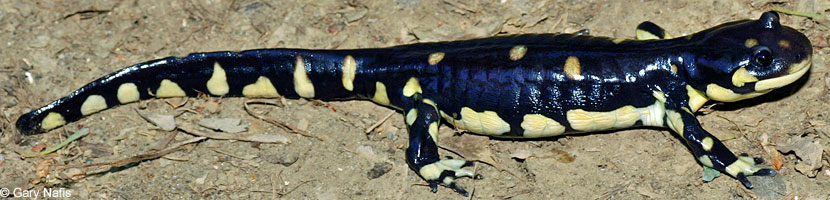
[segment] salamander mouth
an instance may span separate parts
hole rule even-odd
[[[812,64],[811,57],[807,57],[807,58],[800,62],[791,65],[788,71],[788,74],[781,76],[767,79],[756,82],[754,87],[755,91],[761,91],[779,88],[794,82],[804,75],[808,71]]]

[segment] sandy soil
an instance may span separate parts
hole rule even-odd
[[[293,134],[244,113],[242,98],[221,99],[218,113],[201,112],[181,114],[176,120],[181,124],[193,124],[205,117],[237,117],[250,124],[249,132],[279,135],[289,138],[291,144],[258,144],[236,141],[208,140],[163,157],[112,169],[97,167],[82,169],[86,176],[66,179],[67,170],[55,170],[62,164],[74,165],[112,161],[144,153],[168,135],[139,117],[133,109],[157,113],[177,112],[163,100],[153,100],[110,109],[46,134],[21,138],[12,126],[19,115],[63,96],[94,79],[128,65],[152,59],[195,52],[289,47],[334,49],[376,47],[432,41],[442,41],[503,34],[565,32],[590,29],[592,35],[633,38],[635,25],[648,19],[681,36],[728,21],[756,17],[773,6],[818,13],[830,8],[830,2],[818,0],[794,1],[591,1],[529,1],[391,0],[387,1],[341,0],[304,1],[288,0],[269,2],[243,0],[129,1],[46,1],[0,0],[0,87],[5,93],[0,98],[0,188],[68,188],[72,197],[114,199],[276,198],[299,199],[455,199],[463,197],[442,186],[435,194],[404,163],[407,135],[402,116],[396,114],[367,136],[363,131],[393,111],[366,101],[331,102],[327,105],[304,100],[287,100],[283,107],[257,106],[270,117],[299,127],[325,140],[321,141]],[[776,177],[752,177],[757,189],[746,190],[733,178],[721,177],[705,184],[701,179],[701,168],[678,138],[666,130],[637,129],[530,141],[498,140],[477,136],[452,134],[453,130],[443,127],[441,131],[441,145],[457,151],[458,141],[477,141],[466,145],[492,159],[492,165],[478,163],[474,169],[485,178],[480,180],[462,179],[459,183],[474,193],[472,198],[491,199],[607,199],[687,199],[735,199],[742,198],[785,199],[830,198],[830,172],[822,171],[813,179],[793,170],[798,158],[786,153],[783,168]],[[782,22],[806,33],[816,46],[814,50],[814,66],[808,78],[757,100],[714,106],[699,117],[705,128],[720,138],[733,138],[724,143],[734,151],[769,158],[760,145],[761,135],[769,135],[771,142],[779,143],[795,135],[811,135],[829,150],[828,106],[830,102],[827,47],[828,27],[803,17],[783,16]],[[84,127],[92,133],[48,158],[20,159],[38,144],[55,145],[73,131]],[[36,185],[36,164],[45,159],[55,160],[51,172]],[[183,109],[197,109],[209,100],[190,98]],[[175,141],[193,138],[180,132]],[[529,154],[537,156],[519,160],[511,157]],[[441,155],[460,156],[444,150]],[[26,72],[34,79],[28,83]]]

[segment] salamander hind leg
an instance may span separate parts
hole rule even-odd
[[[470,170],[461,168],[472,165],[469,161],[457,159],[443,159],[438,156],[437,138],[438,128],[440,120],[440,116],[435,105],[421,101],[416,101],[415,105],[410,108],[404,108],[406,121],[409,128],[410,145],[406,151],[407,162],[412,169],[428,182],[433,192],[437,191],[437,185],[442,184],[453,189],[457,192],[468,197],[468,192],[456,184],[455,180],[460,177],[471,177],[475,174]]]
[[[775,170],[756,166],[764,161],[760,159],[755,159],[745,155],[738,157],[734,154],[718,139],[703,129],[695,117],[689,112],[685,110],[668,110],[666,117],[668,118],[667,122],[669,127],[682,136],[688,146],[702,165],[724,172],[737,179],[747,188],[752,188],[752,185],[746,176],[754,175],[771,176],[775,174]]]

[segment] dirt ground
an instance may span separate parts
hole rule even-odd
[[[590,29],[592,35],[633,38],[636,25],[649,19],[677,35],[685,35],[732,20],[755,18],[773,7],[828,14],[830,2],[819,0],[791,1],[742,1],[720,0],[686,1],[539,1],[383,0],[262,1],[248,0],[121,1],[46,1],[0,0],[0,87],[5,93],[0,98],[0,188],[67,188],[72,197],[110,199],[282,198],[291,199],[461,199],[460,195],[443,186],[435,194],[407,166],[403,158],[408,138],[402,115],[396,114],[368,135],[363,131],[394,111],[365,101],[330,102],[325,104],[304,100],[287,100],[282,107],[258,106],[254,109],[316,135],[323,141],[291,133],[245,113],[242,98],[221,99],[218,114],[199,110],[210,101],[192,97],[180,110],[197,110],[177,116],[178,124],[194,124],[200,119],[210,117],[241,118],[250,132],[286,136],[289,144],[266,144],[210,139],[165,156],[117,168],[95,167],[63,171],[59,166],[109,162],[148,152],[171,133],[159,130],[137,115],[135,109],[162,114],[179,112],[164,100],[151,100],[110,109],[42,135],[19,137],[12,124],[20,115],[63,96],[97,78],[125,66],[152,59],[196,52],[283,47],[333,49],[380,47],[421,42],[454,40],[503,34],[569,32]],[[748,191],[735,179],[723,176],[705,184],[701,179],[701,168],[681,141],[667,130],[638,129],[528,141],[491,139],[480,136],[453,134],[453,129],[442,127],[440,145],[457,152],[467,152],[457,144],[463,140],[480,157],[490,159],[490,164],[478,163],[474,168],[484,179],[460,179],[460,184],[472,192],[475,199],[746,199],[830,199],[828,161],[813,179],[793,169],[800,160],[794,154],[784,154],[784,165],[776,177],[751,177],[757,188]],[[828,26],[803,17],[782,15],[782,23],[804,32],[814,44],[814,66],[808,77],[794,85],[754,100],[713,106],[698,116],[705,127],[734,151],[770,159],[761,144],[763,134],[773,143],[781,143],[796,135],[813,136],[826,149],[830,149],[830,115]],[[46,158],[20,158],[38,144],[56,145],[79,128],[89,128],[91,134]],[[47,177],[37,178],[36,165],[44,160],[55,161]],[[180,131],[173,142],[194,138]],[[444,150],[441,155],[460,156]]]

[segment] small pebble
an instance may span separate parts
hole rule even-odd
[[[50,37],[45,35],[40,35],[42,36],[37,36],[35,40],[29,44],[29,46],[35,48],[39,48],[47,46],[49,41]]]
[[[270,154],[268,155],[260,156],[262,159],[269,163],[274,164],[280,164],[284,166],[288,167],[295,163],[299,158],[296,154]]]
[[[369,179],[374,179],[384,175],[385,174],[389,172],[392,168],[392,164],[387,162],[379,162],[381,163],[376,163],[372,169],[367,173]]]

